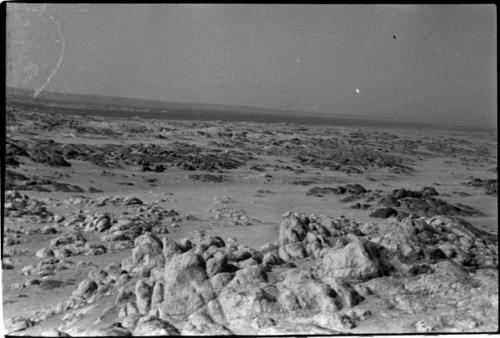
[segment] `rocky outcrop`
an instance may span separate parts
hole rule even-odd
[[[322,265],[324,273],[335,277],[360,279],[364,279],[378,277],[388,273],[388,267],[383,263],[381,251],[384,249],[369,240],[357,238],[341,249],[329,248],[325,253],[322,260]]]

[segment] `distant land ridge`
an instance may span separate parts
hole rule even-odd
[[[308,111],[298,111],[234,105],[198,103],[175,102],[125,97],[53,92],[44,91],[37,98],[33,98],[33,90],[7,87],[6,92],[6,102],[30,108],[49,109],[54,112],[62,114],[101,115],[103,116],[126,117],[136,116],[142,118],[194,120],[212,120],[235,121],[264,122],[285,122],[312,125],[324,124],[331,125],[370,126],[411,128],[480,131],[496,131],[496,128],[488,128],[482,127],[394,121],[390,118],[380,116],[314,112]]]

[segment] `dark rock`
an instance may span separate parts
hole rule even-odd
[[[391,208],[380,208],[375,210],[368,216],[378,218],[388,218],[394,216],[396,216],[398,212],[395,209]]]
[[[431,187],[425,187],[421,189],[422,196],[435,196],[439,195],[435,188]]]

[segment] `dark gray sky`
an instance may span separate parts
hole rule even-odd
[[[490,126],[496,123],[497,98],[496,41],[496,9],[494,5],[261,5],[257,4],[197,5],[156,4],[152,5],[67,5],[30,5],[8,3],[8,85],[40,89],[53,72],[44,90],[65,92],[149,98],[170,101],[246,105],[270,108],[384,116],[404,121]],[[62,47],[64,39],[64,53],[59,67],[55,72]]]

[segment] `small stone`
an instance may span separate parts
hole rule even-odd
[[[51,226],[46,226],[42,228],[41,233],[44,234],[54,234],[58,233],[57,229]]]
[[[40,248],[35,254],[35,256],[39,258],[43,258],[54,257],[54,252],[52,249],[48,248]]]
[[[54,222],[59,223],[65,220],[65,217],[60,215],[54,215]]]
[[[80,283],[77,289],[73,293],[73,295],[83,297],[87,297],[97,290],[98,286],[94,281],[88,278],[86,279],[85,279],[81,282]]]

